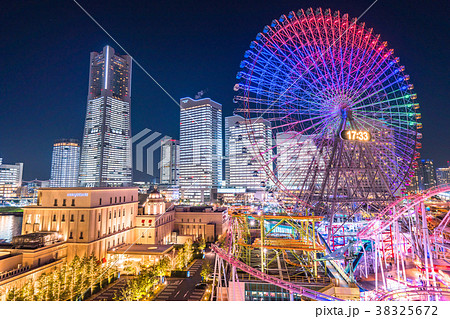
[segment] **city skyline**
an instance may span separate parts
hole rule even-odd
[[[12,5],[2,4],[9,13],[6,23],[8,28],[16,30],[13,36],[8,33],[5,44],[7,48],[3,53],[8,65],[18,65],[16,59],[21,58],[22,68],[13,73],[13,79],[22,79],[27,89],[23,95],[23,86],[18,86],[5,75],[11,72],[9,66],[2,70],[2,83],[6,93],[1,98],[5,114],[0,117],[0,150],[5,162],[24,162],[24,179],[49,179],[52,141],[65,136],[82,139],[88,66],[87,61],[88,53],[109,45],[124,54],[75,4],[65,5],[55,2],[44,4],[26,2]],[[199,90],[208,89],[206,96],[223,104],[224,117],[231,115],[235,106],[232,102],[235,75],[251,38],[276,16],[286,13],[294,7],[327,6],[357,17],[370,2],[351,5],[328,2],[307,2],[300,4],[290,1],[285,4],[267,4],[245,3],[238,17],[242,17],[235,26],[217,19],[218,15],[234,15],[233,9],[238,5],[230,2],[224,7],[198,3],[202,10],[193,10],[191,3],[181,4],[175,15],[185,11],[191,13],[191,18],[175,19],[168,30],[162,27],[161,21],[170,9],[162,3],[155,12],[140,3],[124,8],[124,22],[117,18],[117,12],[101,5],[80,2],[167,90],[176,99],[185,96],[194,96]],[[408,69],[418,94],[424,126],[422,158],[433,158],[436,167],[444,167],[449,155],[447,149],[440,145],[448,145],[450,138],[445,130],[446,117],[445,108],[449,93],[444,89],[448,84],[441,76],[446,73],[443,52],[447,51],[448,43],[439,40],[439,36],[434,30],[449,27],[443,16],[431,20],[423,13],[425,6],[408,2],[408,18],[395,13],[407,3],[397,2],[392,5],[380,2],[373,7],[363,19],[393,47]],[[179,108],[137,67],[134,74],[132,124],[135,133],[147,127],[178,139]],[[46,54],[35,54],[36,63],[30,64],[28,56],[33,51],[23,51],[23,56],[16,56],[13,51],[18,49],[16,43],[27,42],[36,50]],[[26,6],[26,23],[18,27],[17,22],[10,18],[22,11]],[[431,3],[425,8],[439,15],[445,12],[443,4]],[[40,41],[30,37],[30,26],[36,26]],[[127,41],[125,36],[128,32],[137,34],[133,40]],[[16,147],[10,142],[14,137],[22,147]],[[142,11],[134,21],[129,18],[138,11]],[[36,154],[40,161],[32,161],[30,154]],[[146,25],[149,16],[155,18],[150,26]],[[45,119],[47,124],[45,129],[41,129],[41,122]],[[30,137],[29,133],[38,129],[40,133]],[[71,28],[71,24],[79,26],[80,30]],[[188,51],[178,52],[182,47],[187,47]],[[202,21],[194,25],[192,19]],[[379,19],[380,13],[384,16],[384,20]],[[53,56],[52,64],[48,56]],[[164,116],[168,111],[172,116]]]

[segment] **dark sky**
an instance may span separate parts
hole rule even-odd
[[[75,3],[69,0],[40,1],[2,0],[0,4],[0,142],[0,155],[6,163],[24,162],[24,179],[48,179],[50,174],[52,143],[57,138],[82,138],[88,85],[89,55],[91,51],[101,51],[104,45],[110,44],[119,54],[123,53],[104,32],[87,17]],[[244,53],[250,43],[267,23],[285,13],[302,8],[321,7],[348,13],[350,17],[358,17],[372,2],[367,0],[301,1],[251,1],[247,0],[207,1],[200,0],[168,1],[133,1],[79,0],[80,4],[107,29],[132,56],[150,72],[175,99],[196,94],[199,90],[208,89],[207,96],[223,104],[224,116],[231,115],[235,106],[232,102],[235,77]],[[448,1],[411,1],[379,0],[362,19],[392,47],[410,75],[421,105],[423,141],[422,158],[433,158],[438,167],[442,167],[450,157],[449,65],[448,61],[450,49],[448,12],[450,8]],[[179,132],[179,108],[134,64],[132,80],[132,129],[134,134],[147,128],[178,138]]]

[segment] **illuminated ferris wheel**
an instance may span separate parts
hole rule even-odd
[[[270,177],[278,190],[300,209],[309,209],[332,218],[337,214],[348,216],[371,209],[375,212],[395,197],[398,192],[410,180],[419,152],[421,134],[417,132],[421,128],[419,108],[405,69],[380,37],[355,18],[350,20],[347,15],[318,8],[315,12],[311,9],[292,12],[273,21],[251,43],[237,77],[235,102],[239,104],[236,112],[248,119],[263,118],[271,123],[273,147],[263,149],[252,129],[252,121],[248,121],[247,128],[252,146],[257,149],[259,165]]]

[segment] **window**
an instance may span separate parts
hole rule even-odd
[[[99,239],[100,237],[100,231],[98,231],[97,236]]]
[[[200,224],[201,223],[201,219],[199,219]]]
[[[248,148],[244,147],[242,149],[242,154],[247,154],[247,149]]]
[[[54,214],[53,217],[53,222],[56,222],[56,214]]]
[[[75,215],[71,214],[71,218],[70,221],[73,222],[74,222],[74,216]]]
[[[119,209],[118,213],[118,217],[121,217],[121,210]]]
[[[115,203],[117,203],[117,197],[115,197]]]
[[[133,201],[133,194],[131,197],[131,201]]]
[[[116,228],[114,224],[113,228],[113,232],[116,232]]]
[[[62,206],[66,206],[66,199],[63,199],[63,202]]]
[[[102,198],[100,198],[99,201],[99,205],[102,205]]]
[[[63,214],[62,216],[62,220],[60,221],[65,222],[65,215]]]
[[[75,206],[75,199],[72,199],[72,201],[71,206]]]
[[[119,204],[121,201],[122,197],[120,195],[119,198]]]
[[[112,233],[111,232],[111,227],[109,227],[108,230],[108,234]]]
[[[98,218],[99,223],[101,220],[101,213],[99,213]]]
[[[126,202],[126,196],[124,196],[124,202]]]
[[[110,197],[110,204],[112,204],[112,197]]]
[[[116,218],[116,211],[114,211],[114,218]]]
[[[82,214],[81,217],[80,221],[82,222],[86,221],[84,219],[84,214]]]
[[[57,206],[57,199],[54,199],[54,206]]]
[[[124,223],[123,222],[122,227],[124,230],[125,228]]]
[[[109,219],[111,219],[111,212],[109,212]]]
[[[73,239],[73,234],[71,230],[69,234],[69,239]]]
[[[80,235],[79,239],[83,239],[83,232],[80,232]]]

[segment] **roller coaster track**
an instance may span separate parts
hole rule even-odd
[[[438,186],[429,189],[425,192],[420,194],[416,194],[401,198],[391,204],[386,208],[374,219],[369,222],[366,227],[359,232],[358,237],[362,239],[369,239],[380,234],[402,216],[417,205],[425,201],[426,199],[444,192],[450,191],[450,184]],[[403,206],[405,199],[408,202]]]
[[[238,268],[247,273],[265,282],[272,284],[288,291],[291,293],[295,293],[300,295],[314,300],[323,301],[344,301],[338,298],[315,291],[292,283],[266,274],[256,269],[251,267],[244,263],[240,261],[224,250],[220,248],[216,245],[211,245],[211,249],[216,253],[218,257],[224,260],[234,267]]]
[[[380,295],[375,297],[377,301],[398,300],[399,298],[412,297],[416,297],[433,295],[438,296],[445,296],[450,297],[450,289],[447,288],[431,287],[426,288],[421,286],[419,287],[411,287],[404,289],[386,292],[380,296]]]

